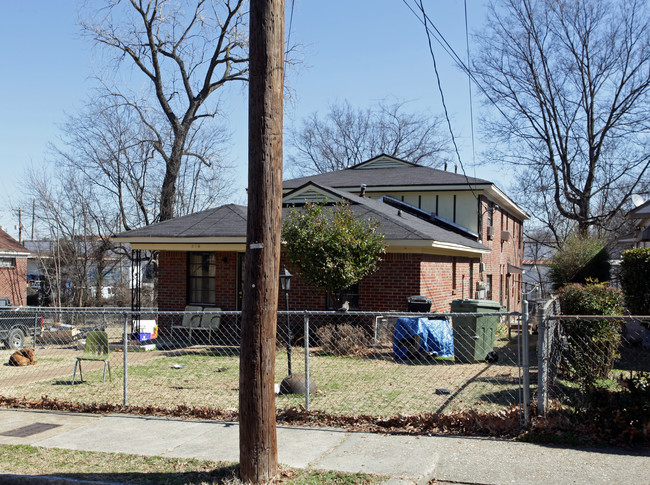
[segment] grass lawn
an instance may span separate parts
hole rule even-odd
[[[516,365],[516,346],[504,337],[497,340],[500,357],[497,363],[456,364],[452,360],[421,356],[415,361],[395,361],[390,346],[384,346],[357,356],[332,356],[314,348],[310,354],[310,375],[316,383],[318,392],[310,396],[310,409],[333,414],[366,414],[380,416],[475,409],[494,410],[516,403],[518,394],[518,369]],[[237,409],[239,385],[239,348],[219,346],[195,346],[176,350],[147,352],[129,352],[128,383],[128,405],[174,407],[180,404],[191,406],[206,406],[229,410]],[[61,364],[56,354],[48,355],[37,365],[30,368],[0,368],[0,395],[37,399],[46,396],[54,399],[83,403],[122,403],[123,387],[123,355],[120,351],[111,353],[112,382],[102,383],[102,364],[84,365],[84,383],[71,384],[75,352]],[[276,354],[276,384],[288,374],[287,353],[279,348]],[[292,353],[292,373],[297,374],[305,373],[304,348],[295,346]],[[306,404],[303,395],[279,396],[275,400],[278,408],[296,407]],[[47,377],[47,366],[60,369],[59,377]],[[27,383],[27,375],[41,372],[44,377],[40,380],[34,377]],[[2,379],[3,372],[11,372],[11,379]]]
[[[193,459],[155,457],[99,452],[93,452],[35,447],[26,445],[0,445],[0,473],[27,475],[53,475],[78,480],[91,480],[137,484],[223,484],[234,485],[243,483],[238,479],[237,464]],[[289,485],[330,484],[334,485],[375,484],[384,481],[385,477],[362,474],[351,474],[327,471],[301,470],[282,467],[275,483]]]

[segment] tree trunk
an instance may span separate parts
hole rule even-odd
[[[249,94],[249,162],[247,240],[243,302],[240,368],[240,475],[245,483],[266,483],[277,474],[277,447],[274,381],[281,224],[282,170],[282,143],[284,36],[284,0],[255,0],[250,5],[250,71]]]
[[[175,133],[175,137],[170,156],[166,160],[166,170],[161,189],[160,212],[159,221],[171,220],[174,216],[175,200],[178,175],[181,167],[182,159],[185,148],[186,136],[187,130],[181,126]]]

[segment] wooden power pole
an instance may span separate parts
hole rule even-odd
[[[243,300],[240,365],[240,473],[242,481],[249,483],[266,483],[277,474],[277,447],[274,382],[281,226],[284,54],[284,0],[251,0],[250,5],[249,66],[249,108],[248,199],[246,253]]]

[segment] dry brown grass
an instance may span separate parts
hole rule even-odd
[[[416,362],[395,362],[390,346],[382,346],[375,349],[366,349],[366,356],[333,356],[315,347],[310,354],[310,376],[316,381],[319,392],[310,397],[310,408],[332,414],[364,414],[384,416],[430,412],[445,412],[467,409],[497,410],[517,402],[518,368],[504,363],[513,361],[515,356],[511,346],[503,346],[500,351],[502,357],[498,364],[456,364],[450,360],[422,357]],[[224,409],[236,409],[238,403],[239,369],[238,349],[233,347],[207,346],[194,346],[176,350],[128,353],[128,405],[172,407],[181,404],[192,406],[208,406]],[[123,403],[123,352],[113,352],[110,357],[114,380],[102,384],[101,363],[84,364],[84,383],[71,385],[75,356],[81,352],[69,346],[49,346],[37,349],[38,365],[27,368],[11,368],[0,365],[0,395],[36,399],[47,396],[53,399],[83,403]],[[304,405],[305,396],[277,396],[276,403],[278,409]],[[276,384],[287,375],[286,352],[279,351],[276,355]],[[294,374],[304,373],[304,348],[294,347],[292,369]],[[441,393],[444,388],[449,394]]]

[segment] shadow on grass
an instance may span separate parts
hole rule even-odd
[[[229,357],[227,358],[239,357],[239,352],[240,350],[238,346],[219,346],[217,347],[210,347],[199,349],[185,349],[169,351],[164,353],[163,356],[168,358],[173,357],[199,356],[202,357]]]
[[[56,380],[51,383],[52,385],[57,386],[70,386],[74,385],[75,386],[85,383],[86,382],[79,379],[75,381],[73,385],[72,379],[68,379],[70,380]]]
[[[510,388],[493,392],[481,394],[478,398],[482,401],[494,405],[508,406],[518,403],[518,388]]]
[[[228,467],[219,468],[209,472],[194,472],[160,473],[156,472],[148,473],[143,472],[123,473],[55,473],[51,475],[44,475],[36,476],[35,478],[42,477],[45,482],[47,477],[54,476],[68,480],[97,482],[102,483],[147,484],[166,484],[170,485],[183,484],[226,484],[231,485],[240,484],[239,475],[239,465],[226,466]]]
[[[616,361],[614,368],[615,370],[634,371],[650,371],[650,348],[646,348],[639,346],[630,346],[624,345],[619,348],[620,357]]]

